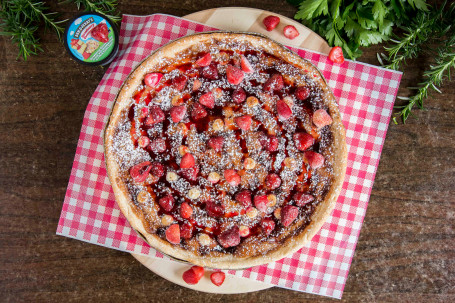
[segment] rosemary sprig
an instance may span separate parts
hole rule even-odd
[[[1,35],[10,36],[12,41],[18,45],[19,51],[18,57],[22,56],[25,60],[31,55],[37,54],[37,52],[42,50],[39,44],[39,40],[35,35],[36,32],[41,21],[44,21],[46,27],[54,29],[60,39],[65,29],[59,25],[67,20],[56,21],[56,13],[50,13],[46,12],[48,9],[43,2],[34,0],[2,0],[1,3],[0,19],[1,19],[0,27],[2,30],[0,33]]]
[[[118,16],[117,8],[117,0],[65,0],[61,3],[75,3],[79,11],[82,5],[85,11],[97,12],[104,15],[113,21],[117,22],[121,20],[121,16]]]
[[[446,78],[450,80],[451,76],[451,69],[455,67],[455,32],[454,30],[451,36],[444,45],[439,47],[437,50],[437,56],[435,60],[435,65],[430,66],[430,69],[424,72],[424,82],[420,84],[416,94],[409,98],[401,98],[409,101],[408,104],[399,108],[401,109],[399,113],[403,120],[404,123],[409,116],[414,105],[416,105],[422,109],[424,99],[427,98],[430,87],[439,93],[441,93],[439,88],[442,84],[444,79]]]

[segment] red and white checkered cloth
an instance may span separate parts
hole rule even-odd
[[[313,62],[323,73],[338,100],[346,131],[348,150],[348,163],[345,181],[335,209],[318,234],[302,249],[290,256],[279,261],[245,270],[229,271],[230,274],[300,291],[341,298],[369,198],[391,114],[401,77],[401,73],[357,62],[347,61],[341,65],[335,65],[324,55],[300,49],[293,48],[300,56]],[[154,50],[172,40],[186,35],[216,29],[169,15],[156,14],[149,16],[138,16],[124,15],[120,32],[120,48],[117,59],[111,64],[90,100],[85,114],[71,174],[57,230],[57,234],[124,251],[160,258],[168,258],[152,248],[137,235],[118,208],[106,173],[103,151],[103,131],[117,93],[123,82],[134,67]]]

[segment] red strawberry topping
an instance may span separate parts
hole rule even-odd
[[[140,119],[142,119],[148,116],[149,112],[149,108],[147,107],[143,107],[142,109],[141,107],[141,112],[139,116]]]
[[[295,39],[299,34],[298,30],[292,25],[288,25],[284,27],[283,32],[284,36],[289,39]]]
[[[224,171],[224,176],[227,182],[232,186],[236,186],[240,184],[241,180],[240,176],[238,174],[235,170],[229,169]]]
[[[313,117],[312,119],[315,126],[319,129],[325,126],[332,124],[333,121],[331,117],[327,112],[326,110],[322,109],[318,109],[313,113]]]
[[[260,142],[263,147],[264,148],[269,151],[272,152],[276,151],[278,148],[278,146],[279,142],[277,137],[275,136],[268,136],[263,133],[261,133],[259,139]]]
[[[165,115],[164,113],[159,106],[154,105],[154,106],[151,107],[149,111],[149,115],[145,123],[145,124],[150,126],[161,122],[165,119]]]
[[[193,213],[193,209],[192,208],[187,202],[183,202],[180,207],[180,216],[181,214],[182,218],[187,219],[191,217]]]
[[[178,224],[173,224],[169,226],[165,232],[166,238],[170,243],[175,244],[179,244],[180,242],[180,228]]]
[[[200,103],[194,103],[193,108],[191,114],[192,118],[196,120],[202,119],[203,118],[207,116],[207,112],[204,108]]]
[[[181,226],[180,230],[180,234],[181,238],[187,239],[191,239],[193,235],[194,227],[189,223],[185,223]]]
[[[203,276],[204,274],[204,268],[199,266],[192,266],[189,270],[185,271],[182,276],[183,280],[188,284],[193,285],[198,283]]]
[[[314,143],[314,139],[310,134],[301,132],[298,132],[293,135],[294,142],[297,149],[301,151],[303,151],[307,149],[313,145]]]
[[[195,64],[199,66],[204,67],[210,65],[212,58],[210,53],[207,53],[202,57],[197,60],[196,60]]]
[[[246,93],[243,88],[238,87],[240,88],[235,89],[232,94],[232,98],[233,102],[239,104],[245,101],[246,97]]]
[[[243,80],[244,76],[244,72],[240,69],[234,66],[230,65],[228,65],[226,69],[226,73],[228,82],[234,85],[237,85]]]
[[[298,100],[306,100],[309,96],[309,90],[308,88],[304,86],[301,86],[296,89],[295,95]]]
[[[215,98],[212,92],[207,92],[199,97],[199,103],[211,109],[215,108],[214,107],[215,102]]]
[[[274,230],[275,226],[275,222],[270,218],[264,218],[261,222],[261,226],[263,230],[266,235],[270,235],[273,230]]]
[[[342,49],[340,46],[336,46],[332,48],[329,54],[329,59],[333,62],[338,64],[342,64],[345,61]]]
[[[273,190],[277,188],[281,185],[281,180],[279,176],[277,174],[273,173],[267,176],[265,182],[267,187],[271,190]]]
[[[282,76],[279,74],[273,74],[265,83],[263,88],[264,88],[265,91],[277,91],[281,90],[284,86],[284,82]]]
[[[302,206],[314,200],[314,198],[312,195],[303,193],[304,192],[297,192],[293,197],[294,200],[296,205],[298,206]]]
[[[207,201],[205,207],[206,212],[212,217],[220,217],[224,215],[225,209],[224,211],[224,206],[220,204],[216,204],[215,202],[211,201]]]
[[[138,145],[143,148],[144,148],[149,145],[150,141],[150,139],[146,136],[141,136],[138,140]]]
[[[246,57],[242,55],[241,58],[241,69],[246,73],[253,73],[254,71],[254,70],[251,64]]]
[[[267,209],[268,199],[267,195],[259,195],[254,197],[254,204],[257,209],[262,212],[266,212]]]
[[[148,176],[151,169],[151,162],[147,161],[146,161],[133,166],[130,170],[130,174],[133,179],[135,183],[141,183],[145,181]]]
[[[172,80],[173,85],[174,85],[177,90],[182,91],[185,87],[188,80],[188,78],[184,75],[180,75],[178,76]]]
[[[288,104],[283,100],[281,100],[281,99],[277,101],[276,106],[277,112],[280,119],[281,120],[285,120],[289,119],[292,115],[292,111]]]
[[[181,106],[176,106],[171,108],[170,113],[172,120],[176,123],[181,121],[184,117],[186,113],[187,109],[185,105],[179,105]]]
[[[225,231],[219,235],[218,235],[217,239],[220,244],[225,248],[237,246],[240,242],[240,238],[239,227],[237,226],[233,226],[233,227]]]
[[[162,78],[163,76],[163,74],[159,73],[148,73],[150,74],[146,74],[144,78],[144,81],[146,85],[152,88],[156,87]]]
[[[286,227],[288,226],[297,218],[299,210],[298,207],[290,205],[285,205],[287,206],[282,207],[280,215],[281,224]]]
[[[198,79],[196,79],[193,81],[193,85],[192,90],[194,92],[198,90],[200,90],[198,89],[202,86],[202,82]]]
[[[165,171],[164,165],[158,162],[153,162],[151,165],[151,174],[156,177],[159,178],[163,176],[164,174],[164,169]]]
[[[221,286],[224,283],[225,277],[226,276],[224,272],[219,271],[211,274],[210,277],[212,283],[217,286]]]
[[[193,167],[195,165],[195,161],[194,156],[190,153],[186,153],[182,158],[180,165],[180,169],[181,168],[185,169]]]
[[[279,23],[280,22],[280,18],[276,16],[270,15],[263,19],[263,23],[267,30],[267,31],[271,31],[276,28],[276,27]]]
[[[218,72],[217,68],[215,64],[211,64],[203,68],[202,73],[203,77],[210,80],[214,80],[218,79]]]
[[[150,142],[150,150],[154,152],[155,153],[162,153],[166,151],[166,143],[164,139],[160,138],[159,138]]]
[[[109,36],[108,38],[109,32],[109,30],[106,24],[107,23],[100,23],[94,27],[90,32],[91,35],[94,39],[104,43],[107,43],[109,40]]]
[[[312,151],[306,151],[304,154],[305,157],[308,162],[309,166],[314,169],[316,169],[320,167],[324,164],[324,157],[320,154],[316,152]]]
[[[251,192],[248,190],[243,190],[239,192],[235,195],[235,197],[236,201],[240,203],[245,207],[247,207],[251,205],[251,200],[252,202],[251,196]]]
[[[199,167],[198,165],[194,165],[193,167],[185,169],[182,169],[181,172],[184,177],[190,181],[196,181],[199,171]]]
[[[168,195],[164,197],[159,199],[159,204],[166,212],[170,212],[173,209],[174,203],[175,202],[173,197],[171,196],[173,195]]]
[[[222,150],[224,142],[224,138],[221,136],[217,136],[209,139],[207,143],[209,147],[210,147],[216,151],[218,152]]]
[[[244,116],[236,117],[234,120],[236,124],[237,124],[239,128],[246,131],[249,130],[252,122],[252,117],[248,115],[242,115]]]

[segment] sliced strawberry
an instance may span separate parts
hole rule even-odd
[[[184,75],[178,75],[177,77],[172,80],[172,84],[174,85],[177,90],[182,91],[185,87],[188,80],[188,78]]]
[[[214,80],[218,79],[218,71],[216,65],[212,63],[212,64],[209,65],[203,68],[202,73],[203,77],[210,80]]]
[[[203,276],[204,274],[204,268],[199,266],[192,266],[189,270],[185,271],[182,276],[183,280],[188,284],[193,285],[198,283]]]
[[[308,163],[311,168],[316,169],[320,167],[324,164],[324,157],[320,154],[316,152],[312,151],[306,151],[304,154],[305,157]]]
[[[181,121],[185,116],[187,109],[185,105],[179,105],[181,106],[176,106],[172,107],[170,111],[171,119],[176,123]]]
[[[315,126],[319,129],[325,126],[332,124],[333,121],[331,117],[327,112],[326,110],[322,109],[318,109],[313,113],[313,117],[312,119]]]
[[[268,144],[266,148],[268,151],[273,152],[277,150],[278,148],[278,138],[275,136],[269,136],[269,139]]]
[[[239,192],[235,195],[235,197],[236,201],[240,203],[245,207],[249,207],[250,206],[252,201],[251,196],[251,192],[248,190],[243,190]]]
[[[146,136],[141,136],[138,140],[138,145],[143,148],[144,148],[149,145],[150,141],[150,139]]]
[[[302,192],[297,192],[293,197],[294,200],[296,205],[298,206],[302,206],[314,200],[314,196],[310,195],[311,194],[306,194]]]
[[[145,75],[144,80],[144,81],[146,85],[152,88],[156,87],[161,80],[163,76],[163,74],[161,73],[149,73]]]
[[[271,190],[273,190],[277,188],[281,185],[281,179],[277,174],[273,173],[267,176],[265,182],[267,187]]]
[[[210,147],[216,151],[218,152],[222,150],[224,142],[224,138],[221,136],[217,136],[209,139],[207,143],[209,147]]]
[[[145,123],[145,124],[150,126],[161,122],[165,119],[165,115],[161,108],[158,106],[155,105],[151,107],[149,111],[149,115]]]
[[[246,57],[242,55],[241,58],[241,69],[246,73],[253,73],[254,71],[254,70],[251,64]]]
[[[210,277],[212,283],[217,286],[221,286],[224,283],[225,277],[226,276],[224,272],[219,271],[211,274]]]
[[[155,162],[151,163],[151,171],[150,171],[152,175],[158,178],[162,177],[164,174],[165,168],[164,170],[164,165],[158,162]]]
[[[245,101],[246,97],[246,93],[243,88],[238,87],[238,88],[234,90],[232,94],[232,98],[233,102],[239,104]]]
[[[178,224],[173,224],[169,226],[165,232],[166,238],[170,243],[175,244],[179,244],[180,242],[180,228]]]
[[[292,115],[292,111],[288,104],[283,100],[281,99],[277,101],[276,106],[277,112],[280,119],[281,120],[285,120],[289,119]]]
[[[159,199],[159,204],[166,212],[170,212],[173,209],[175,200],[174,200],[173,196],[169,194],[169,195],[166,196]]]
[[[252,117],[248,115],[242,115],[244,116],[236,117],[234,120],[236,124],[237,124],[239,128],[246,131],[249,130],[252,122]]]
[[[207,201],[205,207],[205,209],[209,216],[214,217],[221,217],[224,215],[225,209],[224,211],[224,206],[220,204],[216,204],[215,202],[211,201]]]
[[[340,46],[336,46],[332,48],[329,54],[329,59],[333,62],[338,64],[342,64],[345,61],[342,49]]]
[[[215,98],[212,92],[207,92],[199,97],[199,103],[211,109],[215,108],[214,107],[215,102]]]
[[[207,53],[202,57],[195,61],[195,64],[199,66],[204,67],[210,65],[212,58],[210,53]]]
[[[283,32],[284,36],[289,39],[295,39],[299,34],[298,30],[292,25],[288,25],[284,27]]]
[[[140,119],[142,119],[148,116],[149,112],[149,108],[147,107],[143,107],[142,109],[141,107],[141,112],[139,116]]]
[[[232,186],[236,186],[240,184],[241,180],[240,176],[238,174],[235,170],[229,169],[224,171],[224,176],[227,182]]]
[[[146,161],[133,166],[130,170],[130,174],[133,179],[135,183],[140,183],[144,182],[147,178],[151,169],[151,162],[147,161]]]
[[[182,218],[187,219],[191,217],[193,213],[193,209],[192,208],[187,202],[183,202],[180,207],[180,216],[181,214]]]
[[[185,169],[182,169],[181,172],[184,178],[185,177],[187,180],[192,181],[196,181],[199,171],[199,167],[198,165],[194,165],[193,167]]]
[[[194,103],[193,108],[191,114],[192,118],[196,120],[202,119],[203,118],[207,116],[207,112],[204,108],[200,103]]]
[[[199,79],[195,79],[193,82],[193,84],[192,91],[195,92],[195,91],[199,90],[202,85],[202,83]]]
[[[182,159],[180,163],[180,168],[185,169],[193,167],[195,164],[195,160],[194,156],[190,153],[186,153],[182,158]]]
[[[150,147],[149,145],[150,150],[154,152],[155,153],[162,153],[166,151],[166,143],[164,139],[160,138],[153,140],[150,143]]]
[[[193,235],[194,229],[193,225],[192,225],[189,223],[185,223],[181,226],[180,230],[180,234],[181,238],[187,239],[191,239]]]
[[[262,212],[266,212],[268,203],[268,200],[267,195],[258,195],[254,197],[254,204],[257,209]]]
[[[281,90],[284,86],[284,82],[282,76],[279,74],[273,74],[265,83],[263,87],[265,91],[276,91]]]
[[[221,233],[217,238],[218,242],[225,248],[237,246],[240,242],[240,238],[239,227],[237,226],[233,226],[233,227]]]
[[[280,215],[281,224],[286,227],[288,226],[297,218],[299,210],[298,207],[290,205],[285,205],[287,206],[282,207]]]
[[[226,73],[228,82],[234,85],[237,85],[243,80],[244,76],[244,72],[240,69],[234,66],[230,65],[228,65],[226,69]]]
[[[266,235],[270,235],[273,230],[274,230],[275,226],[275,222],[270,218],[264,218],[261,222],[261,226],[263,230]]]
[[[295,95],[298,100],[306,100],[309,96],[310,91],[309,90],[308,88],[304,86],[301,86],[297,88],[295,92]]]
[[[276,27],[279,23],[280,22],[280,18],[277,16],[270,15],[263,19],[263,23],[267,30],[267,31],[271,31],[276,28]]]
[[[298,150],[303,151],[309,148],[313,145],[315,141],[313,137],[310,134],[301,132],[298,132],[293,135],[293,137],[295,145]]]

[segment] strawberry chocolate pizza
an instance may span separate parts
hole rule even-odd
[[[346,147],[344,130],[336,101],[321,74],[312,64],[280,45],[262,36],[242,33],[213,32],[189,36],[176,40],[153,53],[136,68],[125,82],[116,100],[105,135],[105,153],[108,172],[118,205],[131,224],[154,248],[173,257],[199,265],[220,268],[244,268],[277,260],[299,249],[316,234],[334,207],[342,185],[346,167]]]

